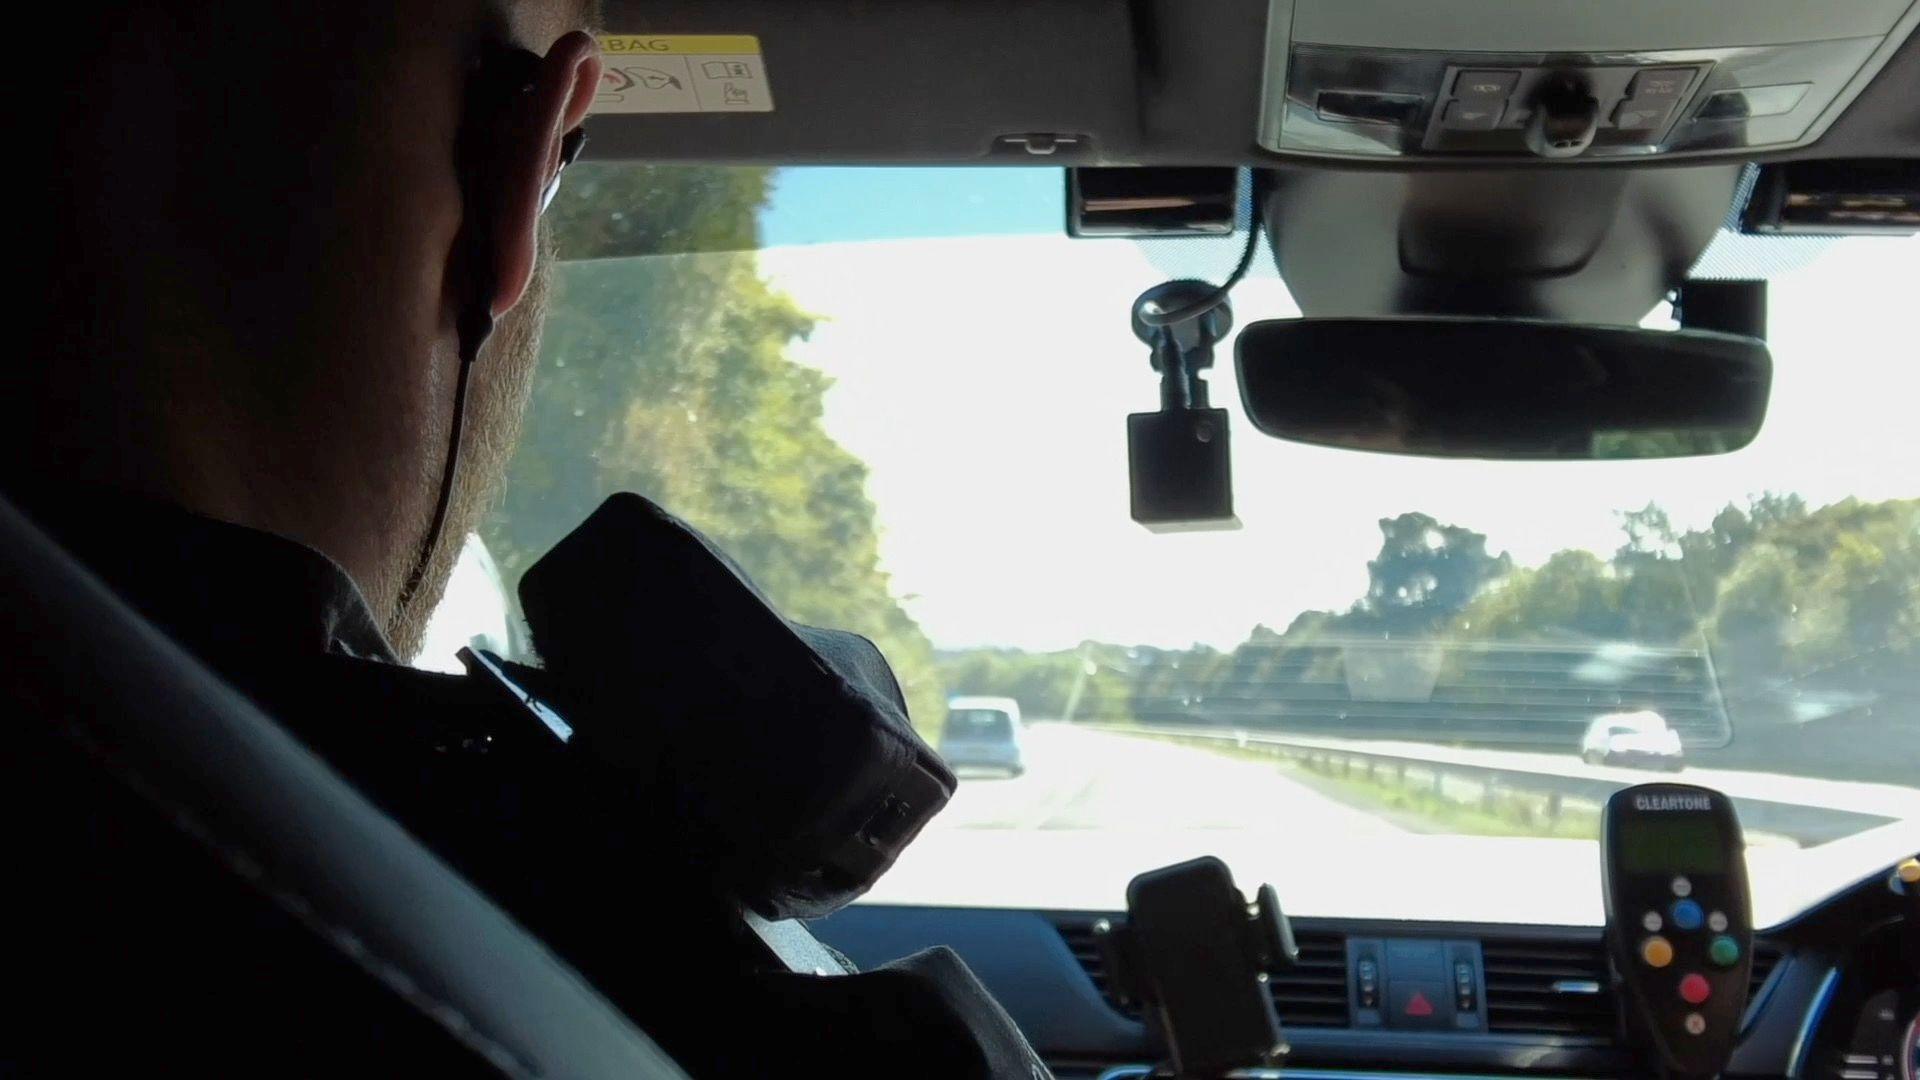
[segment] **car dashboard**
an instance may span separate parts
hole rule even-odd
[[[1366,1078],[1481,1075],[1607,1077],[1651,1074],[1627,1032],[1601,929],[1597,927],[1297,918],[1292,920],[1300,960],[1268,981],[1290,1048],[1282,1073],[1299,1078]],[[1756,935],[1747,1006],[1727,1076],[1836,1080],[1910,1080],[1920,980],[1909,961],[1913,926],[1886,873],[1856,883],[1815,908]],[[996,995],[1061,1080],[1115,1080],[1144,1075],[1165,1049],[1138,1011],[1120,1002],[1093,929],[1100,920],[1124,920],[1119,912],[857,905],[815,924],[819,936],[865,967],[939,944],[954,948]],[[1413,995],[1368,987],[1409,957],[1439,962],[1436,993],[1408,1012]]]

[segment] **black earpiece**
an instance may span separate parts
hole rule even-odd
[[[495,325],[492,307],[496,285],[492,246],[497,194],[490,183],[503,150],[498,137],[500,120],[516,99],[534,91],[543,58],[529,50],[493,45],[476,61],[456,146],[464,217],[458,282],[465,294],[456,318],[459,362],[447,450],[433,517],[398,601],[403,609],[415,598],[443,533],[457,477],[471,371]],[[543,212],[556,194],[561,172],[578,157],[585,140],[584,130],[577,127],[563,136],[559,165],[542,192],[540,208]]]

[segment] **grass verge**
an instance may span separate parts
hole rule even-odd
[[[1291,755],[1255,742],[1242,747],[1216,740],[1172,738],[1168,740],[1239,760],[1263,763],[1335,800],[1419,832],[1460,835],[1536,837],[1596,840],[1599,832],[1599,806],[1549,793],[1501,787],[1488,783],[1466,781],[1420,765],[1366,767],[1339,755]]]
[[[1304,763],[1281,760],[1276,762],[1287,775],[1345,804],[1383,816],[1415,831],[1460,835],[1540,837],[1597,840],[1599,828],[1599,808],[1561,800],[1556,810],[1552,796],[1535,793],[1497,790],[1478,799],[1459,799],[1435,792],[1429,783],[1403,785],[1390,779],[1317,770]]]

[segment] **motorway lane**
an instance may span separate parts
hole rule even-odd
[[[955,796],[868,897],[879,902],[1109,910],[1124,907],[1125,884],[1141,870],[1212,854],[1227,861],[1244,891],[1272,881],[1293,913],[1389,917],[1491,918],[1585,922],[1598,913],[1598,877],[1590,843],[1528,838],[1453,837],[1411,832],[1294,781],[1275,764],[1238,760],[1199,749],[1061,724],[1037,724],[1029,729],[1029,771],[1019,779],[964,774]],[[1566,897],[1543,904],[1533,889],[1514,890],[1499,883],[1505,874],[1461,874],[1463,867],[1530,865]],[[1409,887],[1421,894],[1409,909]]]
[[[1317,822],[1320,827],[1357,835],[1399,830],[1387,822],[1322,795],[1282,775],[1269,764],[1233,760],[1202,749],[1162,744],[1144,744],[1139,739],[1042,722],[1027,729],[1027,774],[1012,780],[989,773],[963,773],[955,798],[930,827],[941,829],[1141,829],[1192,830],[1241,829],[1275,823]]]
[[[1140,871],[1211,853],[1227,860],[1244,892],[1272,881],[1292,914],[1594,925],[1601,919],[1598,846],[1590,840],[1445,835],[1414,832],[1323,795],[1294,780],[1278,766],[1113,732],[1043,722],[1029,729],[1029,771],[1019,779],[965,775],[955,796],[868,896],[872,902],[1099,910],[1123,909],[1126,883]],[[1783,844],[1749,851],[1758,922],[1764,925],[1787,916],[1826,893],[1920,846],[1920,820],[1911,820],[1806,850]]]
[[[1806,806],[1895,819],[1920,817],[1920,786],[1905,786],[1689,765],[1675,773],[1585,763],[1571,752],[1560,754],[1475,747],[1466,748],[1407,741],[1285,736],[1288,743],[1361,753],[1397,755],[1420,761],[1449,762],[1535,774],[1599,780],[1626,785],[1668,780],[1708,787],[1742,799]]]

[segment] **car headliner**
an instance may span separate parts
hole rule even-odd
[[[772,112],[620,115],[594,118],[587,156],[609,160],[759,163],[1217,165],[1325,168],[1313,159],[1275,155],[1256,145],[1270,0],[777,0],[608,0],[602,24],[609,32],[647,34],[753,34],[759,38],[778,105]],[[1920,156],[1920,34],[1909,34],[1879,73],[1817,142],[1799,149],[1756,155],[1759,160]],[[1029,132],[1072,132],[1084,140],[1043,158],[994,144],[998,136]],[[1341,168],[1401,170],[1458,168],[1457,162],[1342,164]],[[1725,22],[1731,39],[1750,15],[1739,3],[1728,3]],[[1659,168],[1642,160],[1623,164],[1579,161],[1577,169]],[[1838,4],[1826,17],[1840,20],[1854,7]],[[1568,168],[1522,161],[1509,169]]]

